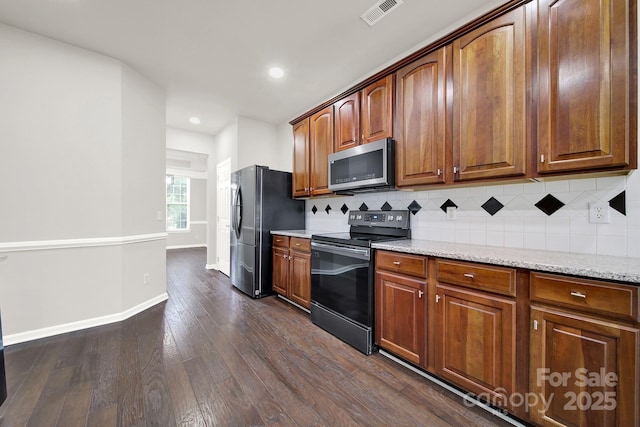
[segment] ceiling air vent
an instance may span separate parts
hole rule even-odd
[[[373,6],[360,16],[369,26],[372,26],[389,14],[399,6],[403,3],[403,0],[380,0]]]

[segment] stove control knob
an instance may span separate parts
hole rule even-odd
[[[355,219],[355,215],[353,214],[352,214],[350,215],[350,219],[353,219],[351,220]]]
[[[357,215],[356,219],[361,220],[362,219],[362,215]]]
[[[390,215],[388,219],[390,220],[388,221],[394,221],[395,219],[396,218],[392,215]]]
[[[397,221],[402,221],[402,216],[400,215],[399,214],[396,218]]]

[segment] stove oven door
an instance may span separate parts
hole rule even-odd
[[[365,354],[370,354],[374,351],[373,338],[373,269],[371,258],[370,249],[363,247],[351,247],[330,243],[320,243],[312,239],[311,284],[311,319],[313,323],[339,338]]]

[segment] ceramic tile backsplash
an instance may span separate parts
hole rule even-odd
[[[416,212],[411,217],[412,234],[414,238],[496,246],[559,251],[578,253],[640,257],[640,172],[634,171],[628,175],[598,178],[584,178],[542,182],[521,183],[452,189],[444,188],[422,191],[398,191],[306,200],[307,228],[331,231],[347,231],[348,227],[345,205],[349,210],[357,210],[364,203],[371,210],[391,207],[395,209],[407,209],[412,206]],[[612,201],[618,208],[621,196],[625,199],[623,212],[610,208],[611,224],[590,224],[588,218],[588,203]],[[549,195],[564,204],[549,215],[535,205],[544,199],[550,200]],[[448,220],[442,205],[457,205],[456,220]],[[491,206],[488,212],[483,206]]]

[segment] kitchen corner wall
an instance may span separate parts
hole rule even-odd
[[[0,267],[0,301],[5,345],[118,321],[166,299],[165,222],[157,220],[157,212],[165,209],[164,175],[165,171],[165,95],[162,89],[120,61],[31,33],[0,24],[0,172],[0,201],[0,255],[9,257]]]
[[[315,230],[342,231],[348,230],[346,210],[358,210],[363,203],[370,209],[381,209],[386,202],[394,209],[412,209],[415,213],[411,218],[412,237],[419,239],[508,247],[591,254],[640,257],[640,171],[634,171],[628,175],[596,178],[582,178],[540,182],[512,183],[474,187],[456,188],[442,188],[423,191],[398,191],[306,200],[306,228]],[[609,203],[611,222],[607,224],[590,224],[588,218],[588,203],[598,201]],[[457,205],[455,220],[447,220],[446,205]]]

